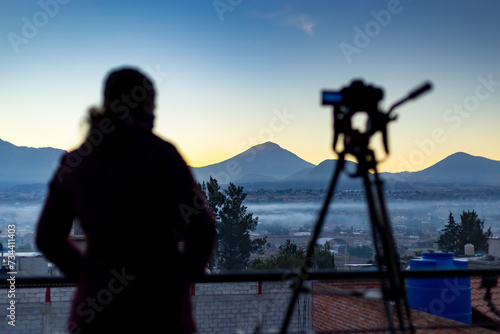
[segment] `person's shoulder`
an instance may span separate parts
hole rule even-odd
[[[58,184],[66,183],[74,177],[75,173],[74,171],[80,166],[82,162],[82,158],[77,149],[63,153],[59,159],[59,163],[52,178],[50,182],[51,186]]]
[[[62,168],[69,168],[73,169],[78,167],[80,165],[83,158],[80,152],[80,148],[78,148],[66,152],[62,154],[59,160],[59,167]]]
[[[171,165],[175,165],[179,164],[184,165],[185,161],[182,155],[174,143],[155,134],[151,133],[146,137],[147,143],[142,142],[141,145],[143,147],[147,147],[147,149],[154,157],[153,159],[159,163],[163,163]]]
[[[70,168],[74,169],[80,167],[83,161],[89,157],[93,154],[97,147],[90,145],[86,141],[78,147],[74,149],[70,150],[62,155],[60,159],[60,166],[65,166],[66,168]]]
[[[166,151],[173,152],[177,153],[178,151],[175,145],[170,141],[166,139],[162,138],[158,135],[152,133],[150,137],[150,139],[155,146],[157,148]]]

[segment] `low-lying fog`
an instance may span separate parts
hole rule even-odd
[[[485,228],[492,226],[493,231],[500,227],[500,201],[467,202],[447,201],[388,201],[389,216],[393,225],[407,225],[411,227],[427,227],[433,229],[441,228],[446,222],[451,211],[456,221],[460,221],[460,214],[464,211],[475,210],[480,219],[485,219]],[[278,224],[283,226],[310,227],[316,223],[323,203],[319,202],[295,202],[293,203],[269,203],[263,204],[252,203],[247,205],[249,212],[253,213],[255,217],[259,217],[259,224]],[[369,220],[366,202],[331,201],[325,224],[344,225],[357,225],[361,227],[368,227]]]
[[[454,214],[455,220],[459,222],[462,211],[475,210],[481,219],[485,219],[485,228],[492,226],[492,230],[500,235],[500,201],[478,201],[474,202],[440,201],[388,201],[389,216],[393,225],[406,225],[410,227],[427,227],[435,230],[442,227],[446,222],[450,211]],[[244,203],[247,207],[247,211],[259,218],[259,224],[277,224],[286,227],[312,227],[317,221],[321,207],[324,203],[319,202],[267,203]],[[42,206],[42,202],[16,203],[0,203],[0,230],[5,231],[7,224],[15,223],[28,233],[30,229],[34,230]],[[369,221],[366,203],[361,201],[353,202],[334,200],[329,204],[329,212],[325,224],[368,227]]]
[[[0,202],[0,229],[3,232],[7,232],[7,225],[13,223],[17,225],[18,231],[22,230],[25,232],[29,232],[30,230],[34,231],[40,212],[42,208],[42,203],[10,203],[6,204]]]

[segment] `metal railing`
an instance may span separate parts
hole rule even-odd
[[[272,282],[293,280],[300,276],[300,272],[290,271],[267,271],[265,272],[233,272],[204,275],[198,278],[195,283],[211,283],[250,282],[267,281]],[[492,276],[500,276],[500,268],[488,268],[486,269],[452,269],[430,270],[413,270],[401,271],[401,277],[406,278],[465,277],[479,276],[483,277]],[[328,271],[312,271],[303,279],[310,281],[320,281],[346,279],[376,279],[380,278],[381,272],[375,270],[351,271]],[[18,277],[16,279],[16,286],[23,287],[27,287],[59,285],[75,285],[74,282],[64,277]],[[10,284],[4,280],[0,282],[0,288],[7,288]]]

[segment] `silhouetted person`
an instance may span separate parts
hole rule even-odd
[[[64,156],[50,184],[49,193],[39,220],[36,240],[38,248],[69,278],[78,282],[68,321],[68,331],[76,333],[192,333],[195,329],[190,300],[190,282],[203,273],[212,254],[216,234],[214,221],[203,196],[188,167],[174,146],[153,134],[155,90],[151,81],[137,70],[130,68],[122,68],[110,73],[105,83],[103,108],[91,110],[89,120],[90,128],[86,139],[80,147]],[[82,252],[69,241],[68,237],[74,220],[79,221],[87,239],[86,251]]]

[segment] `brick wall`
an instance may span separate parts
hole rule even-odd
[[[222,333],[251,332],[258,328],[262,330],[280,329],[288,308],[292,292],[288,282],[247,282],[243,283],[221,283],[197,284],[193,298],[194,309],[199,333]],[[308,331],[311,327],[311,296],[307,294],[301,294],[296,304],[295,310],[288,328],[292,331]]]
[[[199,333],[221,333],[252,332],[258,325],[263,330],[280,329],[291,297],[291,290],[288,282],[243,282],[241,283],[198,283],[192,290],[192,297],[194,313],[198,325]],[[4,316],[8,313],[7,307],[9,306],[8,289],[0,289],[0,333],[12,334],[16,333],[29,334],[54,334],[63,333],[68,315],[74,287],[45,287],[27,288],[17,287],[16,292],[15,328],[8,324],[9,319]],[[309,330],[311,326],[311,295],[301,295],[297,303],[289,328],[294,331],[301,330]]]
[[[0,314],[2,315],[0,319],[0,333],[15,334],[13,333],[32,334],[53,334],[64,333],[65,324],[68,316],[70,304],[70,299],[74,291],[74,287],[41,287],[37,288],[16,288],[15,295],[15,328],[7,323],[12,320],[4,316],[10,312],[6,309],[9,307],[8,289],[0,289]]]

